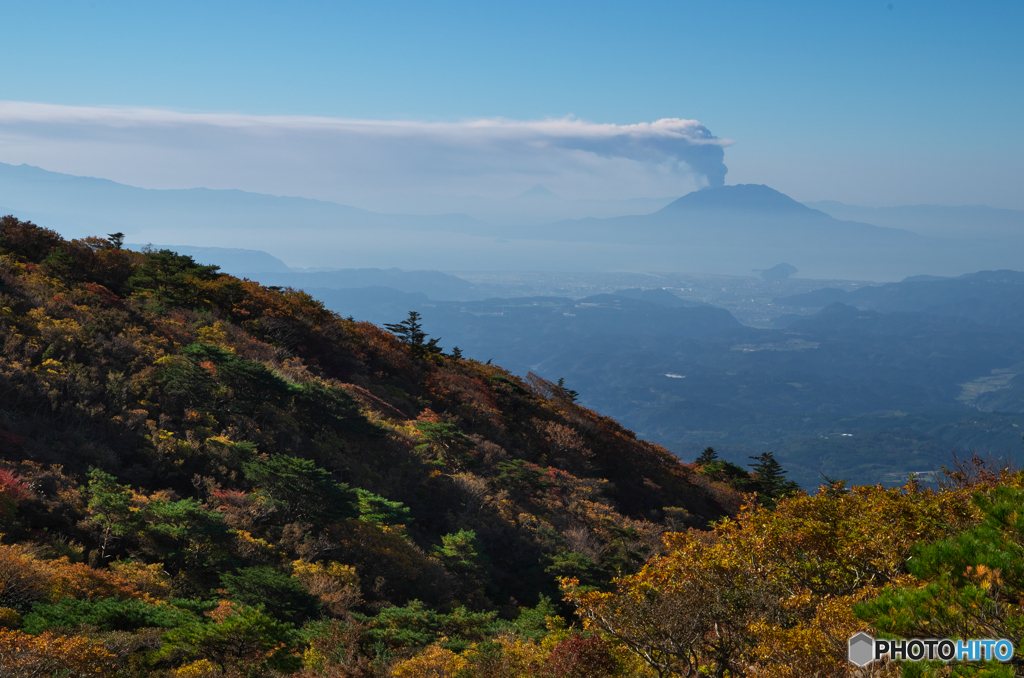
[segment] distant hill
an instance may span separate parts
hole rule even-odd
[[[542,185],[538,184],[521,193],[515,197],[522,198],[527,198],[556,199],[559,197],[554,193]]]
[[[981,205],[965,206],[913,205],[873,208],[846,204],[835,201],[804,202],[806,206],[825,212],[838,219],[862,221],[888,227],[907,229],[923,235],[963,239],[987,238],[1018,241],[1024,237],[1024,210],[999,209]]]
[[[1024,327],[1024,273],[1010,270],[982,271],[951,278],[916,276],[900,282],[848,291],[827,288],[777,299],[773,303],[795,309],[814,310],[838,302],[864,310],[884,312],[923,312],[945,316],[959,316],[989,325]]]
[[[474,285],[463,279],[437,271],[404,271],[396,268],[388,269],[366,268],[305,272],[296,271],[259,273],[253,278],[266,285],[289,286],[303,289],[390,288],[399,292],[421,294],[433,300],[463,300],[480,298]]]
[[[223,272],[242,277],[249,277],[263,273],[287,273],[292,270],[281,260],[263,251],[231,248],[203,247],[176,245],[161,245],[130,243],[126,247],[140,250],[147,246],[156,249],[169,249],[178,253],[189,256],[204,264],[218,265]]]
[[[299,227],[306,229],[369,229],[376,228],[457,231],[484,227],[483,223],[463,215],[421,216],[377,213],[331,202],[304,198],[276,196],[237,190],[214,190],[203,188],[163,190],[143,189],[107,180],[56,173],[31,166],[0,163],[0,199],[20,213],[74,238],[119,230],[130,236],[143,231],[208,228],[212,229],[277,230]]]
[[[670,308],[705,306],[711,305],[701,302],[683,299],[664,289],[652,289],[630,288],[614,291],[611,296],[617,297],[637,299],[647,302],[658,304]]]
[[[320,271],[306,271],[289,268],[285,263],[263,251],[229,248],[151,245],[127,245],[134,248],[168,249],[193,258],[200,263],[217,265],[223,272],[253,280],[266,285],[304,289],[330,290],[348,288],[374,288],[380,290],[389,289],[398,294],[411,293],[418,299],[453,300],[480,298],[480,294],[472,284],[458,277],[435,271],[404,271],[396,268],[388,269],[369,268]]]
[[[760,274],[762,278],[773,280],[779,280],[787,278],[798,272],[798,268],[786,263],[780,263],[768,269],[760,271]]]

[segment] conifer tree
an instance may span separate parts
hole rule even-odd
[[[750,456],[756,463],[751,466],[755,478],[752,485],[766,501],[766,505],[774,505],[774,500],[794,494],[799,490],[799,486],[794,482],[783,477],[788,473],[774,457],[773,452],[767,451],[757,456]]]
[[[403,342],[411,347],[413,354],[420,358],[440,354],[442,350],[438,345],[440,338],[427,339],[427,334],[422,330],[421,315],[415,311],[410,311],[408,318],[399,323],[386,323],[384,327],[399,337]]]
[[[558,379],[557,385],[561,392],[564,398],[574,403],[578,400],[579,392],[565,387],[565,382],[564,377]]]
[[[702,466],[713,463],[719,459],[717,453],[711,446],[705,448],[701,455],[697,458],[695,462],[697,466]]]

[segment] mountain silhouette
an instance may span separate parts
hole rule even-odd
[[[558,198],[557,194],[551,191],[541,184],[537,184],[516,196],[518,198]]]
[[[754,247],[758,248],[794,250],[813,258],[815,249],[919,247],[933,240],[902,229],[884,228],[860,222],[838,220],[823,212],[812,209],[767,186],[747,184],[704,189],[687,194],[652,214],[611,218],[562,221],[534,231],[539,238],[652,245],[678,245],[722,247],[738,250]],[[795,253],[793,260],[805,258]]]
[[[815,213],[824,215],[824,213],[810,208],[782,193],[765,185],[749,184],[741,184],[705,189],[692,192],[676,200],[657,212],[663,214],[672,214],[693,211],[745,210],[765,213],[791,213],[798,214]]]

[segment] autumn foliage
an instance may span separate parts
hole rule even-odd
[[[12,630],[0,629],[0,674],[8,678],[39,678],[53,676],[66,676],[70,678],[102,677],[111,675],[116,669],[115,657],[103,645],[79,636],[57,635],[47,632],[34,636]]]

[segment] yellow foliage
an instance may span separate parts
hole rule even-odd
[[[52,359],[47,359],[41,363],[38,369],[51,374],[60,374],[64,367],[62,362]]]
[[[846,667],[847,638],[864,629],[864,623],[852,614],[852,605],[878,594],[879,588],[865,587],[853,595],[827,598],[814,602],[806,594],[800,602],[811,607],[814,612],[813,617],[800,620],[792,626],[779,625],[762,620],[756,622],[749,628],[758,642],[752,654],[761,669],[761,675],[771,678],[798,678],[815,675],[824,676],[842,674]]]
[[[201,659],[178,668],[171,674],[176,678],[205,678],[223,675],[221,671],[214,663],[207,659]]]
[[[57,340],[77,335],[82,330],[82,326],[78,322],[73,319],[59,319],[48,316],[45,309],[40,307],[29,310],[26,315],[35,322],[37,328],[46,340],[51,343]]]
[[[20,625],[21,621],[21,615],[14,609],[6,607],[0,607],[0,628],[14,628]]]
[[[301,559],[292,562],[293,572],[292,576],[298,579],[315,595],[319,598],[330,613],[339,616],[343,615],[353,607],[361,602],[360,595],[359,578],[354,567],[331,561],[326,563],[312,563]]]
[[[484,669],[481,673],[508,678],[532,678],[538,675],[547,657],[555,643],[551,636],[545,638],[542,644],[513,635],[509,634],[497,637],[493,640],[499,645],[501,651],[497,662],[498,666],[489,667],[478,659],[473,663],[485,665],[479,668]],[[476,659],[474,648],[471,648],[464,653],[468,659]]]
[[[461,656],[436,644],[428,647],[421,653],[409,659],[400,662],[392,668],[392,676],[399,678],[454,678],[459,672],[469,668],[469,662]]]
[[[261,538],[255,537],[249,532],[244,530],[235,530],[236,545],[240,554],[244,557],[250,558],[267,557],[276,555],[278,551],[274,546],[267,541]]]
[[[905,564],[915,541],[940,539],[979,519],[968,490],[933,492],[913,483],[904,488],[856,487],[848,492],[828,487],[815,496],[802,495],[780,502],[775,510],[747,506],[732,520],[722,520],[711,533],[674,533],[664,536],[664,553],[652,559],[635,575],[617,579],[615,592],[580,592],[574,580],[562,580],[567,599],[576,604],[586,627],[611,635],[656,671],[684,673],[713,666],[719,671],[779,677],[846,675],[846,639],[865,626],[851,614],[852,605],[877,594],[882,586],[908,582]],[[978,572],[979,580],[990,581],[993,574]]]
[[[327,576],[344,585],[358,584],[359,580],[354,567],[331,561],[326,563],[320,562],[313,563],[300,559],[292,563],[293,576],[306,584],[317,576]]]
[[[309,646],[303,654],[303,667],[309,671],[319,675],[323,672],[327,665],[328,659],[326,655],[316,647]]]
[[[225,436],[213,436],[205,439],[206,444],[212,449],[218,449],[222,450],[229,449],[238,444],[237,442],[231,440]]]
[[[217,322],[215,325],[198,329],[198,339],[202,342],[219,346],[233,353],[236,350],[228,344],[228,336],[223,322]]]
[[[171,592],[171,583],[169,575],[164,570],[160,563],[147,564],[136,561],[117,561],[109,565],[110,571],[121,580],[133,585],[140,591],[150,597],[158,599],[170,596]]]

